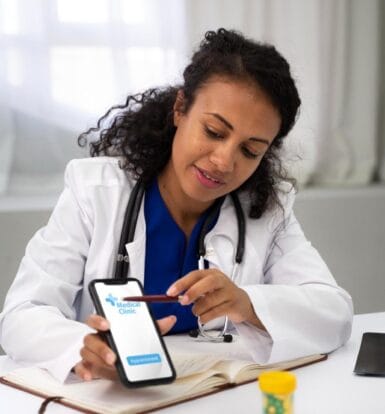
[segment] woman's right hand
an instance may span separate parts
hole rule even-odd
[[[92,328],[98,331],[98,333],[89,334],[85,336],[83,346],[80,351],[82,360],[75,365],[74,370],[75,374],[84,380],[88,381],[97,378],[105,378],[115,380],[119,379],[115,365],[116,355],[110,348],[100,333],[110,330],[109,322],[100,315],[93,314],[87,319],[86,324]],[[160,330],[162,335],[166,333],[172,328],[176,321],[176,317],[172,315],[157,321]]]

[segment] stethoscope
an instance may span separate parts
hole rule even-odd
[[[132,191],[127,206],[124,218],[118,250],[114,279],[125,279],[128,274],[129,266],[129,258],[126,252],[126,244],[132,242],[134,237],[136,226],[141,205],[146,187],[139,178]],[[244,255],[245,237],[245,217],[238,197],[235,192],[231,192],[230,194],[236,213],[238,229],[238,239],[234,265],[231,274],[231,281],[235,280],[239,270],[239,266],[242,261]],[[201,270],[205,269],[205,260],[206,250],[204,240],[212,222],[217,215],[222,204],[223,199],[218,199],[211,208],[203,224],[199,235],[198,248],[198,269]],[[228,317],[225,316],[224,326],[221,332],[214,336],[206,331],[198,317],[198,328],[189,332],[190,336],[195,338],[199,337],[210,342],[232,342],[233,336],[227,332],[228,326]]]

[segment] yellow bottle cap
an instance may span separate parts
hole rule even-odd
[[[264,372],[259,376],[259,386],[262,391],[266,393],[275,394],[285,394],[290,393],[294,391],[296,387],[296,377],[292,373],[284,371],[270,371]]]

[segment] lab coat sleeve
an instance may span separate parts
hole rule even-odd
[[[350,336],[353,314],[352,300],[348,293],[337,285],[326,264],[304,235],[291,209],[281,223],[275,228],[270,250],[267,256],[264,268],[264,284],[242,286],[249,296],[256,314],[265,327],[267,332],[258,329],[246,323],[236,325],[237,330],[257,363],[272,363],[318,353],[329,353],[344,344]]]
[[[46,369],[60,381],[64,380],[73,366],[81,359],[79,352],[84,336],[92,330],[83,323],[76,321],[77,316],[76,303],[81,293],[84,268],[91,237],[92,219],[84,192],[77,187],[74,163],[70,162],[65,171],[65,187],[51,216],[47,225],[36,233],[28,244],[16,277],[7,295],[3,311],[0,317],[0,342],[6,353],[14,360],[24,365],[34,365]]]

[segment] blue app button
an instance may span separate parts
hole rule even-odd
[[[127,357],[127,361],[129,365],[139,365],[148,364],[159,363],[161,362],[161,358],[159,354],[155,353],[156,354],[148,354],[129,356]]]

